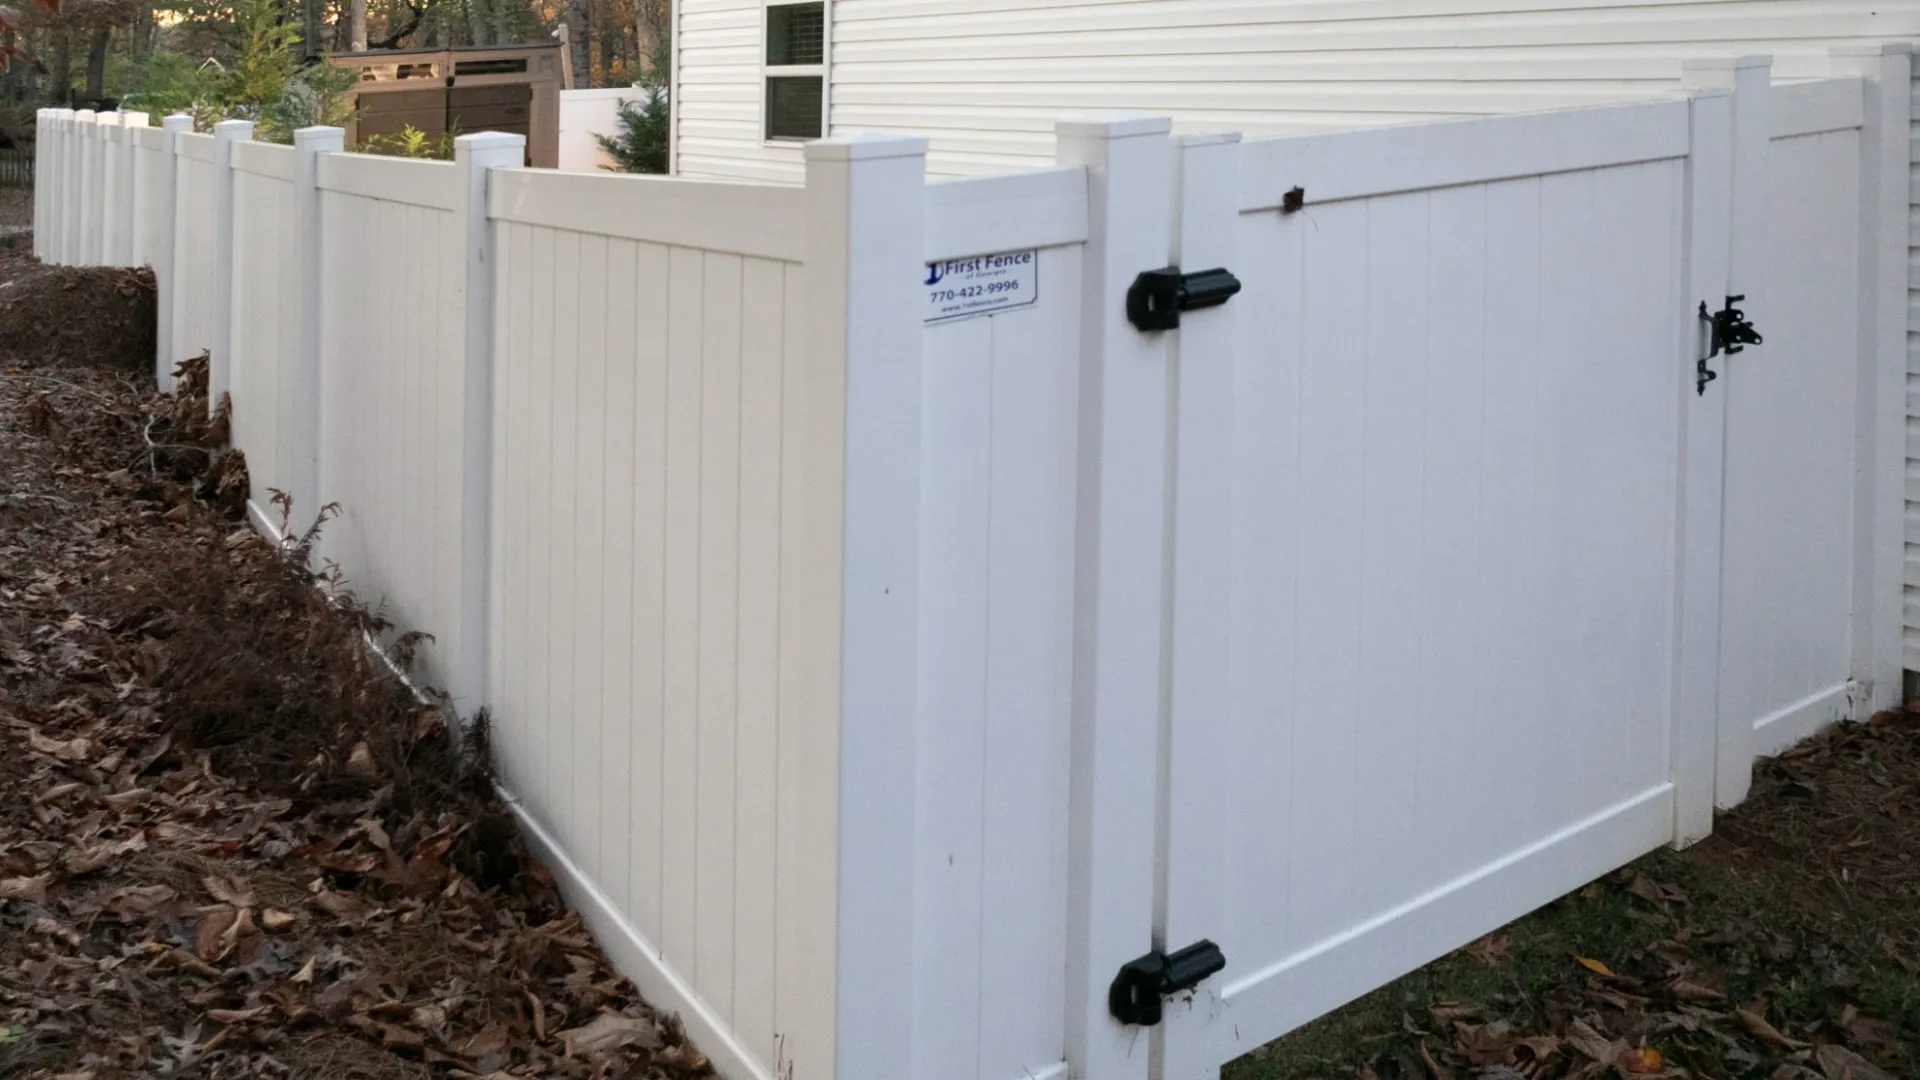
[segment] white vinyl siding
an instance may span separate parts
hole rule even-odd
[[[1905,490],[1906,538],[1904,568],[1903,623],[1904,665],[1908,671],[1920,671],[1920,73],[1914,81],[1914,113],[1910,126],[1915,164],[1910,167],[1909,257],[1907,407]]]
[[[830,133],[891,130],[931,135],[930,171],[941,176],[1050,164],[1053,120],[1069,113],[1123,110],[1171,114],[1178,129],[1275,134],[1576,106],[1648,97],[1676,88],[1682,58],[1743,53],[1775,54],[1775,76],[1792,79],[1825,75],[1827,46],[1850,41],[1920,36],[1920,2],[1910,0],[1672,0],[1657,4],[1553,0],[1461,0],[1447,8],[1426,0],[836,0],[831,6]],[[798,152],[759,145],[750,91],[757,0],[682,0],[682,171],[689,175],[798,180]]]
[[[762,0],[681,0],[677,17],[679,29],[676,53],[677,100],[673,102],[677,122],[676,173],[689,177],[800,183],[804,172],[801,144],[764,144],[762,137],[763,65]]]

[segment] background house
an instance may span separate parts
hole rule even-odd
[[[1747,53],[1772,54],[1778,79],[1824,75],[1827,47],[1854,41],[1920,37],[1920,4],[1910,0],[1676,0],[1633,4],[1609,0],[957,0],[683,0],[674,7],[675,173],[691,177],[799,181],[804,138],[855,131],[902,131],[931,136],[929,167],[936,175],[973,174],[1052,164],[1054,119],[1082,110],[1130,110],[1172,115],[1178,130],[1227,130],[1254,136],[1580,106],[1655,96],[1677,86],[1682,58]]]

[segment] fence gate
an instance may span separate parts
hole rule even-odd
[[[1710,786],[1712,685],[1674,657],[1711,649],[1711,605],[1685,602],[1717,553],[1689,537],[1688,486],[1718,507],[1716,458],[1688,453],[1689,435],[1717,440],[1718,396],[1694,393],[1699,283],[1724,284],[1725,257],[1686,251],[1715,227],[1723,251],[1728,96],[1254,142],[1199,137],[1179,145],[1180,264],[1188,270],[1227,266],[1244,286],[1227,306],[1185,314],[1174,344],[1177,381],[1168,713],[1155,945],[1204,970],[1211,940],[1226,963],[1190,996],[1173,996],[1151,1046],[1159,1078],[1209,1077],[1224,1062],[1672,838]]]
[[[1733,286],[1744,299],[1735,302],[1764,341],[1717,360],[1727,401],[1721,719],[1729,731],[1719,777],[1719,799],[1728,806],[1745,798],[1751,758],[1778,752],[1865,703],[1861,688],[1864,634],[1855,633],[1856,586],[1871,564],[1860,552],[1856,505],[1870,502],[1870,492],[1856,492],[1856,441],[1862,431],[1859,232],[1863,81],[1849,78],[1767,88],[1765,66],[1741,74],[1758,82],[1736,90],[1736,113],[1750,141],[1746,155],[1736,149],[1738,219],[1763,224],[1748,234],[1734,233]]]

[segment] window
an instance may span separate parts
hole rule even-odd
[[[764,131],[768,140],[804,140],[822,137],[824,125],[825,90],[825,2],[781,2],[770,0],[766,8],[765,63],[763,114]]]

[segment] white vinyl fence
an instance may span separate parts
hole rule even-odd
[[[1172,135],[1155,117],[1062,121],[1054,169],[928,184],[921,139],[853,136],[809,145],[804,188],[522,170],[517,136],[465,136],[452,165],[341,154],[337,129],[303,130],[292,149],[251,143],[244,124],[205,136],[43,112],[36,250],[55,263],[140,259],[158,267],[167,325],[159,368],[209,348],[253,475],[255,524],[275,534],[267,487],[293,493],[296,528],[337,500],[323,552],[402,628],[432,632],[425,674],[494,719],[501,776],[526,829],[622,969],[687,1028],[729,1080],[1189,1080],[1653,847],[1697,841],[1745,793],[1753,758],[1896,699],[1901,665],[1909,57],[1903,48],[1836,54],[1832,78],[1775,86],[1763,57],[1689,65],[1690,93],[1651,103],[1270,140]]]

